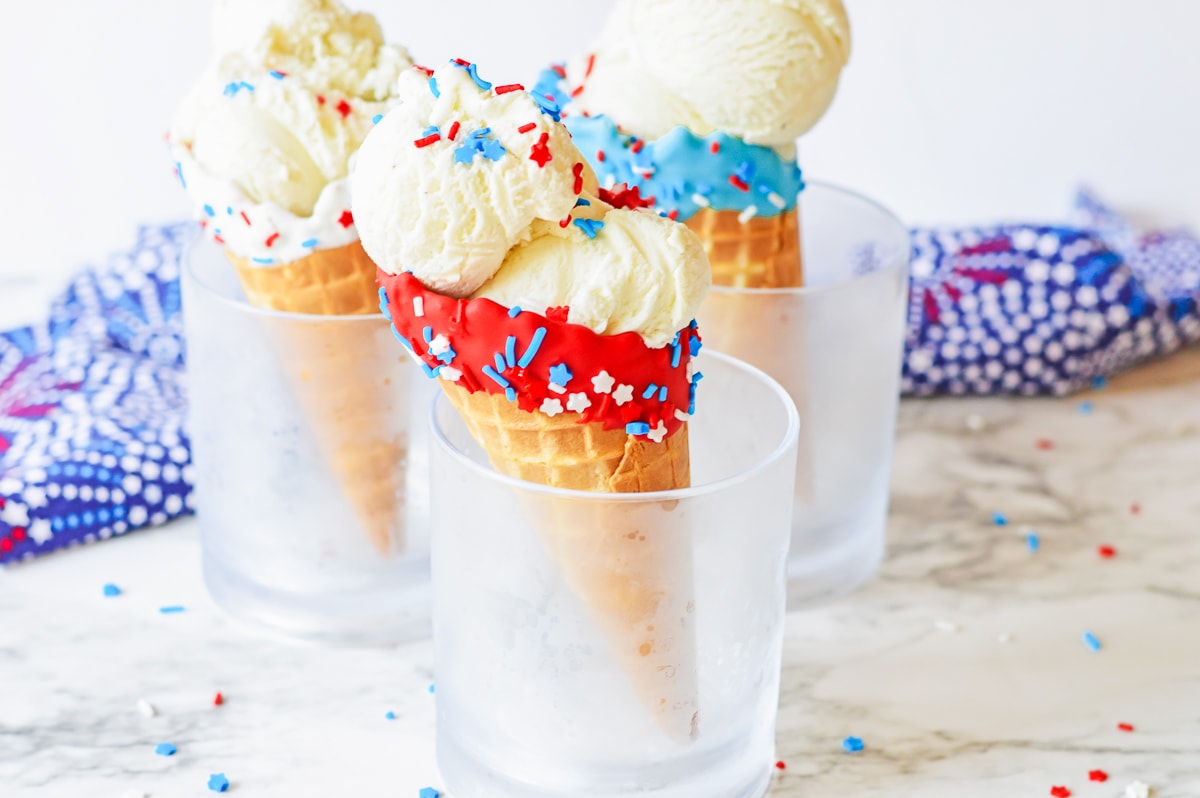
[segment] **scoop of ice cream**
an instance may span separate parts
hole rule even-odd
[[[429,289],[454,297],[468,297],[498,271],[512,247],[532,237],[531,225],[539,219],[557,224],[570,214],[581,192],[596,190],[595,178],[562,124],[519,86],[494,86],[480,78],[474,65],[455,61],[428,74],[418,69],[407,70],[398,81],[400,104],[378,123],[362,145],[352,175],[353,212],[364,248],[384,271],[395,274],[408,269]]]
[[[591,55],[573,61],[569,70],[570,79],[582,87],[574,103],[591,114],[606,114],[637,136],[654,140],[681,124],[701,137],[720,130],[754,143],[790,150],[796,138],[814,126],[831,103],[850,50],[849,24],[841,0],[619,0]]]
[[[379,25],[370,14],[350,12],[335,0],[243,0],[218,4],[214,17],[215,59],[180,108],[171,132],[174,143],[189,148],[198,165],[215,177],[230,181],[253,203],[274,203],[301,217],[310,214],[324,186],[347,175],[350,158],[372,127],[373,119],[393,106],[396,79],[411,62],[402,47],[384,44]]]
[[[595,200],[592,205],[577,210],[592,211],[563,229],[556,224],[539,225],[532,239],[511,249],[499,271],[475,294],[508,306],[543,313],[549,308],[569,307],[568,320],[606,336],[637,330],[651,349],[664,346],[693,319],[711,284],[711,270],[701,242],[687,227],[645,210],[611,209]]]

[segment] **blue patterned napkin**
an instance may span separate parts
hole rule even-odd
[[[0,334],[0,564],[167,521],[191,510],[190,446],[184,427],[185,406],[179,276],[181,250],[195,229],[191,223],[141,228],[135,248],[79,275],[52,306],[46,323]],[[970,229],[920,229],[913,231],[914,257],[903,388],[907,394],[1065,394],[1146,359],[1200,340],[1200,239],[1186,231],[1141,233],[1086,192],[1078,198],[1073,227],[1010,225]]]

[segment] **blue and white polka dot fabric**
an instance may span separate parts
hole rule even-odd
[[[178,274],[182,247],[193,231],[191,223],[141,229],[134,249],[76,277],[52,307],[46,323],[0,334],[0,563],[16,561],[83,542],[106,538],[190,512],[191,478],[189,442],[184,430],[183,347]]]
[[[963,394],[1065,395],[1143,360],[1168,353],[1200,339],[1200,240],[1186,231],[1141,234],[1086,192],[1077,199],[1076,227],[1012,225],[972,229],[920,229],[913,232],[914,257],[902,390],[912,395]]]

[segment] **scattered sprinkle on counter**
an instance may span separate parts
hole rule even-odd
[[[1085,646],[1090,650],[1094,652],[1099,652],[1102,648],[1102,644],[1093,632],[1089,631],[1085,631],[1083,634],[1082,639]]]
[[[385,719],[390,720],[395,720],[396,716],[394,712],[389,710],[385,714]]]
[[[1037,533],[1031,530],[1025,533],[1026,544],[1030,552],[1037,552],[1040,548],[1040,539]]]
[[[1117,729],[1123,732],[1130,733],[1134,732],[1134,727],[1131,723],[1121,722],[1117,724]]]
[[[1139,781],[1135,781],[1127,785],[1124,792],[1124,798],[1151,798],[1152,792],[1152,788],[1146,783]]]
[[[999,511],[995,511],[992,515],[992,520],[995,525],[1000,526],[1006,526],[1008,522],[1007,516]]]
[[[1117,553],[1115,547],[1108,545],[1102,545],[1098,547],[1097,552],[1100,557],[1106,559],[1110,559],[1115,557]]]
[[[440,798],[441,793],[436,789],[432,787],[423,787],[419,792],[418,798]]]
[[[177,748],[174,744],[167,742],[156,744],[155,751],[156,755],[168,757],[172,756],[177,752]]]
[[[152,703],[145,699],[139,699],[136,705],[139,712],[141,714],[145,717],[150,718],[157,715],[157,709]]]
[[[213,706],[220,706],[224,704],[224,699],[222,693],[218,691],[215,695],[213,701]]]
[[[1050,790],[1050,795],[1054,798],[1069,798],[1072,793],[1066,786],[1052,786]]]
[[[216,792],[225,792],[229,789],[230,783],[224,773],[216,773],[209,776],[207,785],[209,790]]]
[[[1089,781],[1100,782],[1106,782],[1109,778],[1107,773],[1105,771],[1096,769],[1089,771],[1088,775]]]
[[[177,614],[185,611],[185,607],[181,605],[170,605],[166,606],[161,606],[159,609],[160,614]]]
[[[843,750],[847,753],[857,753],[863,751],[865,747],[864,741],[860,738],[852,736],[848,736],[841,742]]]
[[[103,595],[106,597],[115,597],[121,595],[122,591],[117,585],[110,583],[103,585]]]

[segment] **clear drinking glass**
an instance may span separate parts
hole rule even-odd
[[[438,759],[445,782],[455,798],[752,798],[764,794],[772,768],[786,587],[785,566],[790,526],[798,420],[793,403],[775,382],[742,362],[704,351],[696,363],[705,375],[689,430],[693,488],[645,494],[601,494],[544,487],[495,473],[446,399],[436,401],[432,422],[433,566]]]
[[[813,182],[799,196],[799,215],[805,285],[801,288],[765,289],[713,288],[699,314],[700,330],[706,345],[757,366],[779,381],[792,397],[804,422],[800,433],[792,540],[789,558],[789,603],[793,606],[839,595],[858,587],[875,572],[884,555],[891,460],[898,406],[907,299],[910,244],[906,227],[885,208],[855,193]]]
[[[188,353],[190,422],[205,579],[214,600],[237,618],[297,636],[344,643],[393,643],[429,636],[427,414],[434,388],[397,346],[383,316],[315,316],[258,309],[247,304],[234,270],[216,244],[196,240],[185,257],[183,284]]]

